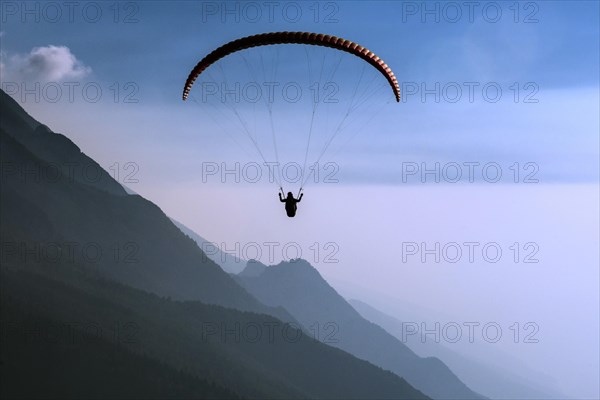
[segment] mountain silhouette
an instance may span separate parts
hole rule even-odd
[[[23,234],[47,244],[75,244],[74,258],[106,276],[128,285],[177,299],[200,301],[248,310],[266,312],[265,308],[242,288],[226,273],[200,250],[194,241],[182,233],[156,205],[138,195],[127,195],[124,189],[105,172],[105,181],[99,183],[74,179],[62,170],[54,169],[55,165],[84,169],[96,163],[80,151],[78,147],[62,135],[53,133],[40,124],[32,130],[26,122],[27,116],[23,109],[16,117],[9,111],[17,109],[14,100],[0,91],[0,104],[5,111],[1,122],[3,175],[2,188],[2,228]],[[102,254],[89,256],[83,252],[86,247]],[[20,171],[34,171],[25,174]]]
[[[213,261],[154,204],[138,195],[129,195],[107,173],[102,180],[74,179],[62,166],[69,161],[84,169],[95,163],[69,140],[37,123],[5,93],[0,91],[0,157],[2,164],[0,195],[0,275],[0,295],[2,396],[76,398],[100,397],[175,398],[235,398],[424,399],[428,398],[398,376],[339,349],[324,344],[305,334],[284,308],[266,306],[251,295]]]
[[[548,385],[544,387],[529,380],[525,375],[521,376],[512,371],[508,371],[462,354],[442,344],[426,338],[413,337],[415,340],[407,341],[406,345],[420,355],[434,356],[440,359],[450,367],[459,377],[463,381],[476,391],[492,398],[523,399],[527,398],[536,399],[564,399],[565,395],[559,393]],[[380,326],[402,341],[403,328],[402,321],[390,316],[359,300],[349,298],[348,302],[366,319]]]
[[[307,261],[299,259],[267,267],[260,275],[240,273],[237,278],[238,282],[263,303],[272,306],[282,306],[303,324],[305,328],[314,332],[318,339],[351,353],[358,357],[395,373],[404,378],[413,386],[434,399],[480,399],[484,397],[474,392],[458,379],[450,369],[436,357],[422,358],[418,356],[403,343],[380,327],[366,320],[331,287]]]
[[[240,311],[194,301],[182,302],[160,297],[85,273],[81,265],[36,265],[11,263],[0,268],[1,318],[11,329],[3,329],[1,346],[2,368],[8,370],[17,380],[2,386],[11,398],[22,391],[16,382],[36,382],[29,390],[34,397],[47,396],[48,391],[62,398],[70,394],[73,387],[80,387],[80,396],[76,392],[66,397],[90,397],[77,381],[69,384],[69,371],[78,372],[80,363],[88,363],[88,370],[95,370],[100,381],[105,375],[113,379],[116,368],[127,368],[119,363],[124,357],[126,362],[143,364],[150,372],[165,364],[168,372],[181,371],[195,378],[182,389],[192,390],[195,383],[204,391],[207,381],[226,392],[249,398],[410,399],[427,399],[400,377],[342,351],[323,344],[270,316]],[[65,370],[54,370],[50,375],[69,385],[57,388],[48,378],[49,373],[37,367],[40,363],[51,366],[61,366]],[[166,376],[155,376],[164,389],[178,382],[165,382]],[[103,359],[99,353],[107,350],[114,359]],[[262,334],[256,334],[256,327],[271,327]],[[84,334],[68,331],[67,327],[79,328]],[[20,354],[30,354],[33,359],[23,359]],[[50,358],[38,361],[35,357],[46,355]],[[117,381],[112,388],[122,393]],[[133,371],[126,369],[125,374],[132,375]],[[127,350],[136,354],[129,358]],[[124,346],[127,354],[121,355]]]

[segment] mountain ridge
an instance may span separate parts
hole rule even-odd
[[[292,262],[282,262],[276,265],[268,266],[259,276],[251,276],[241,273],[237,275],[238,282],[263,303],[269,305],[280,305],[287,310],[305,326],[322,330],[327,328],[336,332],[335,337],[327,336],[319,339],[327,339],[329,344],[349,352],[358,357],[395,373],[404,378],[415,387],[434,399],[458,398],[463,399],[481,399],[486,398],[470,389],[438,358],[421,358],[393,336],[380,327],[366,320],[322,278],[318,271],[305,260],[296,260]]]

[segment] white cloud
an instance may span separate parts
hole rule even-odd
[[[72,79],[80,79],[90,74],[92,70],[89,66],[84,65],[71,51],[68,47],[51,45],[42,47],[35,47],[27,54],[19,54],[11,56],[2,62],[2,81],[33,81],[48,82],[53,81],[57,82]]]

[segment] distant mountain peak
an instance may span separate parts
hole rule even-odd
[[[39,124],[34,130],[34,134],[52,134],[55,132],[52,132],[50,128],[47,125],[43,124]]]
[[[286,261],[282,261],[277,264],[271,265],[269,266],[257,260],[253,259],[247,261],[246,267],[238,275],[242,277],[257,277],[266,272],[269,274],[275,274],[279,276],[288,276],[296,278],[300,277],[315,278],[319,281],[324,281],[317,269],[312,266],[309,261],[301,258],[287,260]]]
[[[433,398],[481,399],[483,397],[472,391],[462,382],[440,361],[434,358],[420,358],[402,342],[378,326],[366,320],[341,296],[337,293],[308,261],[303,259],[295,259],[264,268],[264,272],[257,276],[244,276],[240,275],[236,277],[243,287],[263,303],[273,307],[283,307],[306,328],[319,335],[319,340],[348,352],[358,357],[401,376],[418,389]]]
[[[256,260],[252,259],[247,261],[246,266],[239,274],[240,276],[245,277],[257,277],[261,275],[265,272],[268,267],[264,264]]]
[[[291,259],[288,261],[281,261],[279,264],[268,267],[268,271],[286,276],[294,277],[295,279],[302,278],[309,280],[312,284],[320,283],[328,285],[315,267],[308,261],[304,259],[299,258],[297,259]]]

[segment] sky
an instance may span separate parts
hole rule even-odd
[[[488,345],[521,359],[538,372],[551,376],[564,393],[573,398],[598,398],[598,347],[599,113],[599,2],[591,1],[483,2],[474,4],[459,2],[147,2],[3,2],[0,7],[0,68],[2,88],[38,120],[71,139],[120,182],[159,205],[163,211],[229,251],[246,258],[261,256],[263,262],[274,263],[300,255],[310,261],[327,279],[363,288],[365,298],[397,298],[431,311],[426,320],[498,322],[507,332],[513,323],[537,322],[539,343],[527,344],[510,340]],[[331,49],[271,48],[234,56],[215,67],[191,89],[194,100],[181,101],[182,87],[191,69],[209,51],[239,37],[271,31],[310,31],[342,36],[367,47],[387,62],[399,81],[403,99],[397,104],[383,77],[351,57],[329,55]],[[307,181],[298,217],[289,221],[275,195],[279,185],[271,180],[264,160],[289,166],[281,183],[285,190],[298,191],[297,167],[303,165],[305,156],[315,172]],[[272,105],[278,150],[273,147],[267,103],[249,101],[247,91],[231,110],[219,100],[223,83],[264,87],[266,82],[278,83]],[[353,100],[362,101],[319,162],[313,164]],[[304,153],[314,104],[319,106],[309,152]],[[294,103],[282,89],[287,83],[302,90],[302,100]],[[204,98],[202,82],[216,84],[220,93]],[[500,260],[479,250],[487,245],[486,250],[502,249]],[[236,111],[249,126],[250,136],[239,126]],[[464,243],[477,243],[473,262]],[[256,138],[265,160],[258,154],[250,137]],[[313,102],[315,80],[321,100]],[[331,93],[337,104],[323,101]]]

